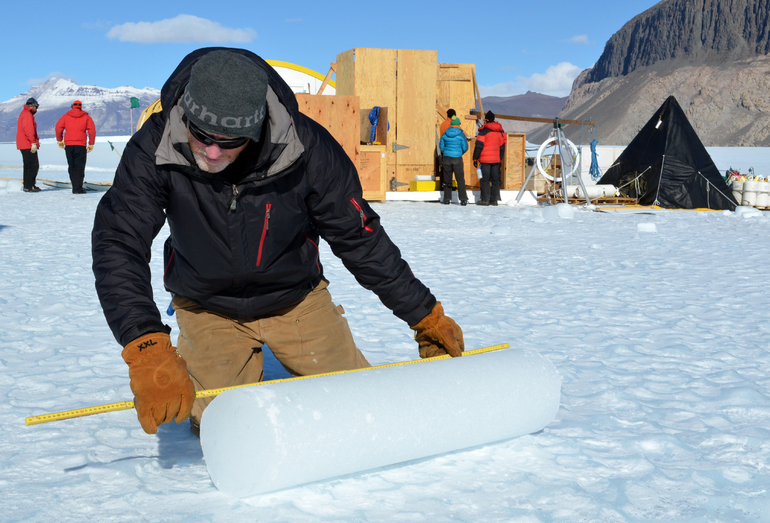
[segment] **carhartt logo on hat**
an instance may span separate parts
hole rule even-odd
[[[261,68],[244,56],[228,51],[218,50],[205,55],[192,66],[190,80],[183,95],[181,105],[189,120],[197,127],[207,132],[232,137],[248,137],[256,141],[260,139],[262,125],[266,115],[266,98],[268,82],[268,76]]]

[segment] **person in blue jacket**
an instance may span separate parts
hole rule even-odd
[[[442,155],[442,179],[443,195],[442,204],[449,204],[451,199],[453,172],[457,183],[458,197],[462,206],[467,205],[468,200],[465,183],[463,161],[462,156],[468,151],[468,138],[460,127],[461,123],[458,117],[452,117],[450,126],[441,137],[439,145],[440,151]]]

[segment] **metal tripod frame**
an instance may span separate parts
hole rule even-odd
[[[572,172],[575,166],[568,142],[561,129],[562,125],[557,117],[554,121],[554,127],[548,141],[552,140],[555,134],[556,140],[556,147],[561,160],[561,169],[562,175],[560,179],[562,186],[562,192],[565,203],[569,204],[569,197],[567,191],[568,184],[567,179],[572,178]],[[535,173],[538,166],[538,161],[536,160],[531,169],[516,199],[516,203],[519,203],[529,182]],[[577,178],[580,186],[586,199],[586,204],[591,204],[585,185],[582,179],[582,173],[578,173]],[[570,172],[570,174],[565,176],[564,172]],[[581,153],[578,149],[578,157]]]

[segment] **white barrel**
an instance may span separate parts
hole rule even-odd
[[[570,185],[566,186],[567,193],[567,197],[570,198],[579,198],[583,197],[582,194],[581,187],[578,185]]]
[[[586,186],[586,193],[590,199],[595,199],[602,198],[604,192],[601,186],[594,185]]]
[[[755,207],[762,209],[768,208],[770,205],[770,182],[768,182],[763,179],[762,181],[757,181],[757,196],[756,200]]]
[[[604,184],[595,186],[601,189],[601,196],[599,197],[606,198],[611,198],[616,196],[617,189],[614,185],[608,184]]]
[[[766,192],[758,192],[756,198],[755,207],[761,209],[765,209],[769,207],[770,201],[770,194]]]
[[[758,185],[756,181],[751,179],[747,179],[747,180],[743,182],[743,190],[742,194],[741,203],[744,206],[748,206],[752,207],[756,205]]]
[[[554,419],[560,404],[561,377],[551,361],[533,351],[508,349],[456,358],[416,362],[409,364],[232,389],[221,394],[205,409],[202,419],[200,437],[204,458],[213,483],[222,492],[237,497],[248,497],[258,494],[512,438],[539,431]]]

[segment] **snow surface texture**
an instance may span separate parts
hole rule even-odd
[[[184,424],[166,424],[153,436],[143,433],[132,410],[26,427],[28,416],[132,399],[125,363],[100,311],[91,273],[90,233],[99,193],[80,195],[46,188],[40,193],[0,192],[0,519],[7,522],[359,522],[412,521],[517,522],[768,521],[770,517],[770,290],[768,286],[770,221],[766,212],[751,214],[677,211],[610,213],[574,209],[572,220],[554,216],[543,208],[485,207],[399,202],[373,205],[417,276],[428,285],[463,328],[468,349],[508,342],[515,348],[536,351],[552,362],[563,377],[561,407],[554,421],[538,434],[238,501],[218,491],[209,477],[198,440]],[[356,282],[322,242],[321,256],[335,302],[343,306],[359,347],[373,365],[415,359],[418,351],[408,328]],[[157,305],[164,312],[170,301],[161,284],[163,229],[154,246],[152,264]],[[415,400],[430,410],[436,403],[456,401],[427,391]],[[266,368],[267,378],[287,376],[273,360]],[[0,146],[0,164],[21,156]],[[0,176],[20,178],[21,169],[2,169]],[[174,340],[178,334],[175,318],[165,316]],[[657,232],[639,232],[639,223],[654,223]],[[45,177],[67,181],[65,168]],[[87,169],[87,181],[104,181]]]
[[[552,363],[536,352],[517,349],[507,349],[459,358],[388,367],[231,390],[219,395],[204,411],[201,426],[201,447],[210,476],[220,491],[242,498],[303,484],[504,440],[539,431],[551,422],[559,409],[561,378]],[[424,402],[416,401],[427,390],[437,397],[454,398],[451,402],[436,402],[427,409]]]

